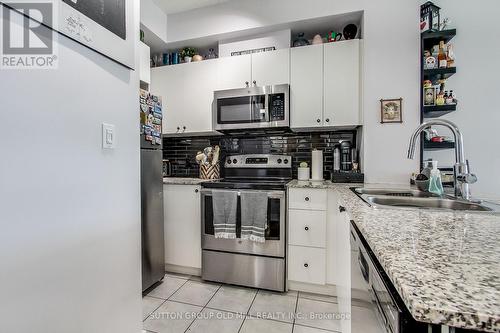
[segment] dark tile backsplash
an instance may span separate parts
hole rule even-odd
[[[311,150],[315,148],[323,150],[324,162],[324,170],[327,174],[333,170],[333,147],[341,140],[350,140],[354,147],[356,143],[356,131],[336,131],[334,132],[290,133],[277,135],[273,134],[269,135],[236,136],[180,137],[163,138],[163,158],[172,162],[172,176],[179,177],[199,177],[199,169],[194,157],[197,152],[208,146],[220,145],[223,159],[226,155],[241,154],[282,154],[291,155],[293,159],[292,168],[295,179],[299,163],[304,161],[310,164],[311,160]]]

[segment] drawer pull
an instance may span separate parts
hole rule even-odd
[[[304,267],[307,268],[308,268],[309,264],[308,266],[308,263],[304,263]]]
[[[346,208],[342,206],[339,206],[339,212],[345,212],[346,210]]]
[[[307,226],[303,229],[306,231],[310,230],[309,229],[309,227]]]
[[[309,201],[311,199],[309,197],[305,197],[305,201]]]
[[[319,123],[322,121],[319,119],[316,120],[318,124]]]

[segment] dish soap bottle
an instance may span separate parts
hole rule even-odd
[[[437,161],[432,161],[432,164],[433,168],[431,171],[430,175],[429,192],[433,193],[440,196],[443,195],[444,191],[442,184],[440,171],[437,167],[438,163]]]

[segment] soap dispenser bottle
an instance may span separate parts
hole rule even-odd
[[[433,167],[430,174],[429,192],[433,193],[440,196],[443,195],[444,191],[442,184],[440,171],[437,167],[438,163],[437,161],[432,161],[432,165]]]

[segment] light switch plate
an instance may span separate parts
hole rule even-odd
[[[115,148],[116,138],[115,125],[112,124],[102,123],[102,148],[105,149],[113,149]]]

